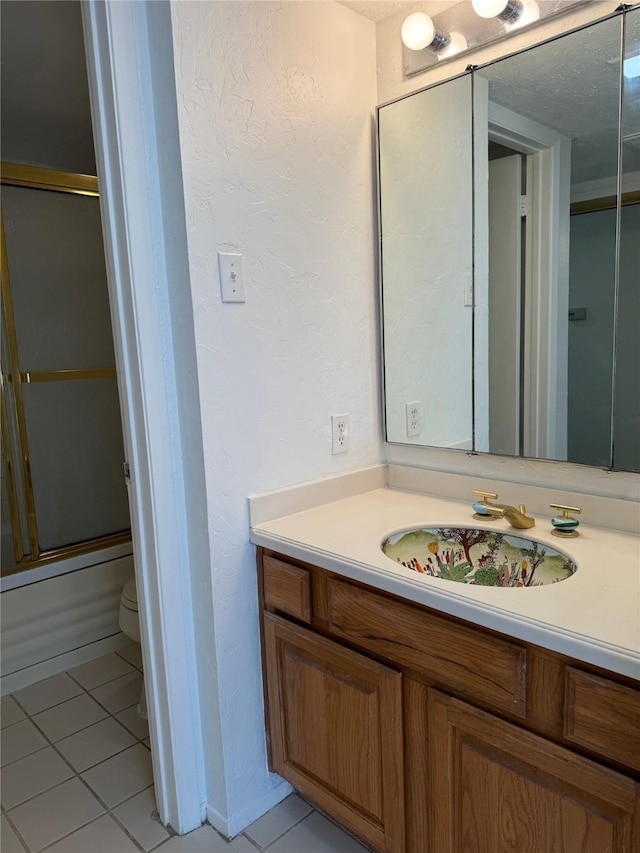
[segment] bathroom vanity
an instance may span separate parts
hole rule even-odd
[[[456,853],[463,851],[565,851],[631,853],[640,849],[640,673],[637,536],[587,528],[567,549],[539,526],[534,538],[568,552],[578,565],[575,574],[560,583],[540,587],[499,589],[442,581],[394,564],[379,548],[386,534],[427,522],[439,525],[469,522],[469,508],[458,502],[387,489],[377,490],[252,526],[252,540],[257,544],[267,736],[271,768],[375,851],[402,853]]]

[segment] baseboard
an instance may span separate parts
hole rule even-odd
[[[280,780],[272,789],[256,800],[246,806],[238,813],[231,818],[227,818],[222,815],[212,806],[207,803],[206,812],[207,821],[218,831],[227,838],[231,839],[240,833],[255,821],[288,796],[293,790],[292,786],[284,780]]]
[[[7,695],[37,682],[124,647],[132,642],[122,631],[113,635],[59,655],[44,661],[6,675],[0,678],[0,695]]]

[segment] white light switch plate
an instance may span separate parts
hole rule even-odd
[[[243,264],[242,254],[218,252],[218,262],[222,302],[230,302],[243,303],[246,301],[245,296]]]

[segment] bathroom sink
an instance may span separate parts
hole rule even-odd
[[[534,587],[560,582],[572,576],[578,568],[573,561],[552,547],[509,533],[462,527],[425,527],[393,534],[382,543],[382,550],[391,560],[424,575],[461,583],[500,587]]]

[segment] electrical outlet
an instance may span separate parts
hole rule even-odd
[[[421,430],[421,418],[420,403],[416,401],[417,402],[408,402],[405,404],[406,408],[406,420],[407,436],[410,437],[419,435]]]
[[[347,414],[341,415],[333,415],[331,419],[332,427],[332,454],[336,454],[348,452],[349,448],[349,419]]]

